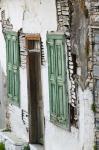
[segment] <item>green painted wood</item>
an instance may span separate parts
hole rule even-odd
[[[18,37],[17,33],[13,32],[6,32],[5,34],[6,46],[6,50],[7,66],[7,82],[8,92],[8,96],[9,100],[14,101],[12,102],[19,105],[20,95],[20,85],[19,70],[19,56],[18,41]]]
[[[55,54],[56,56],[54,48],[54,41],[52,40],[48,40],[49,44],[48,45],[48,62],[49,68],[48,66],[49,70],[49,88],[50,102],[50,111],[51,115],[54,119],[58,119],[55,117],[57,116],[57,112],[56,97],[56,69],[55,71],[56,67],[56,59]]]
[[[49,91],[50,109],[50,115],[51,121],[55,122],[54,123],[63,127],[66,128],[68,123],[68,93],[67,89],[68,89],[66,78],[66,68],[65,51],[65,46],[64,35],[57,34],[57,35],[48,34],[47,36],[47,40],[48,58],[48,65],[49,83]]]

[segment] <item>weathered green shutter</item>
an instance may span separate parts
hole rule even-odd
[[[50,113],[51,121],[52,121],[57,124],[63,126],[61,127],[66,127],[68,122],[68,99],[67,88],[66,71],[66,65],[65,52],[65,48],[64,35],[57,34],[57,35],[52,34],[48,34],[47,37],[48,55],[48,61],[49,79],[49,90],[50,108]]]
[[[7,73],[8,89],[8,98],[14,102],[14,103],[18,104],[19,102],[19,92],[20,88],[18,87],[20,87],[19,80],[19,56],[18,41],[18,37],[17,33],[13,32],[6,32],[5,35],[6,42],[6,46],[7,62]]]

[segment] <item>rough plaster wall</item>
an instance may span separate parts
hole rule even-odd
[[[22,138],[28,141],[28,136],[27,127],[24,123],[22,119],[22,109],[26,111],[27,111],[28,107],[27,102],[27,87],[26,70],[21,68],[20,69],[20,80],[21,78],[20,83],[21,83],[20,86],[21,95],[19,96],[21,97],[20,104],[20,109],[12,105],[11,108],[9,105],[9,114],[7,115],[10,115],[10,123],[12,131],[13,131],[20,137],[21,134],[22,136]],[[13,30],[17,32],[22,26],[23,10],[24,10],[23,8],[24,4],[23,2],[25,1],[2,1],[2,10],[5,10],[6,15],[6,19],[9,18],[10,18],[11,22],[12,23],[14,28]],[[6,47],[4,38],[2,32],[2,27],[1,29],[1,37],[3,38],[0,38],[2,42],[0,44],[2,47],[2,54],[0,53],[2,56],[0,60],[1,60],[1,64],[3,64],[2,67],[5,71],[6,74]],[[20,129],[20,133],[19,131]]]
[[[94,115],[92,109],[91,111],[91,106],[93,102],[93,99],[92,92],[87,89],[84,91],[83,92],[80,86],[78,90],[79,100],[79,116],[80,114],[79,119],[79,133],[80,145],[81,149],[84,148],[84,150],[93,150],[94,142]]]
[[[28,136],[27,127],[24,123],[22,119],[22,110],[19,108],[15,106],[11,105],[9,105],[9,109],[10,121],[12,131],[20,138],[21,138],[28,142]]]
[[[0,23],[0,61],[1,59],[0,64],[0,128],[5,128],[6,126],[6,117],[7,103],[6,88],[6,58],[5,47],[5,43],[4,38],[2,34],[2,27]]]
[[[40,33],[42,39],[45,52],[45,56],[46,60],[47,63],[47,58],[46,41],[46,35],[47,31],[56,30],[57,28],[56,16],[55,1],[51,0],[49,4],[49,2],[50,1],[46,0],[41,3],[40,2],[39,0],[37,1],[29,0],[31,1],[26,0],[26,1],[21,0],[14,1],[16,0],[10,0],[12,1],[7,0],[3,0],[2,3],[2,10],[5,10],[6,16],[6,18],[10,18],[10,20],[13,25],[13,29],[14,31],[18,31],[21,28],[23,28],[23,32],[28,33]],[[26,112],[27,110],[28,103],[27,98],[27,81],[26,68],[20,68],[20,76],[21,82],[20,80],[21,86],[21,107],[20,109],[14,106],[13,105],[9,107],[9,111],[10,115],[11,123],[12,130],[19,136],[21,135],[22,138],[26,140],[28,140],[28,138],[26,128],[22,121],[22,110],[23,108]],[[43,96],[45,107],[45,111],[44,109],[45,115],[45,116],[49,116],[49,111],[48,86],[48,77],[47,72],[48,72],[47,68],[48,68],[46,63],[44,68],[42,65],[42,72]],[[4,45],[2,49],[4,53],[6,52],[5,45]],[[3,66],[4,67],[6,63],[6,59],[5,58],[5,62]],[[4,42],[4,38],[0,39]],[[2,63],[4,60],[1,59]],[[6,58],[5,56],[3,57]],[[6,73],[6,68],[5,71]],[[49,131],[50,133],[50,128]],[[33,12],[34,10],[34,14]],[[45,81],[45,85],[44,83]]]
[[[4,37],[2,33],[2,26],[0,22],[0,48],[2,51],[2,53],[0,53],[1,66],[6,77],[6,50],[5,52],[6,47]],[[0,16],[0,21],[1,19],[1,14]]]
[[[47,120],[46,123],[46,129],[45,140],[46,138],[45,143],[45,149],[48,150],[80,150],[80,146],[78,133],[77,129],[73,128],[72,133],[71,133],[68,131],[62,129],[55,126]]]
[[[91,91],[88,90],[90,89],[86,89],[85,93],[84,94],[84,100],[85,106],[84,104],[85,108],[84,115],[85,116],[84,125],[84,134],[85,132],[84,137],[84,143],[85,147],[84,145],[85,150],[89,150],[93,149],[94,143],[94,114],[91,108],[93,101],[93,96]]]
[[[1,66],[1,63],[0,66],[0,129],[6,128],[6,122],[7,124],[6,120],[6,116],[7,106],[7,102],[6,99],[7,101],[6,90],[6,78]]]
[[[85,84],[86,80],[88,77],[88,72],[87,68],[88,54],[86,51],[86,38],[87,40],[89,29],[88,31],[89,23],[89,18],[85,16],[84,11],[86,10],[82,10],[81,5],[74,1],[73,6],[72,20],[71,29],[71,36],[72,52],[75,53],[76,53],[78,59],[77,60],[78,70],[77,74],[79,77],[80,78],[78,86],[78,90],[79,108],[79,134],[80,144],[80,148],[86,150],[91,150],[93,149],[94,141],[94,114],[91,109],[91,108],[93,101],[93,93],[88,86],[86,89]],[[89,4],[88,2],[87,4]]]

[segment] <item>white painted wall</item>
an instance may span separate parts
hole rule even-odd
[[[6,126],[6,107],[7,109],[6,105],[7,107],[7,101],[6,88],[6,77],[2,69],[1,64],[0,65],[0,129],[7,127]]]
[[[94,115],[92,109],[91,111],[91,106],[93,103],[93,99],[92,92],[88,89],[87,89],[84,91],[83,92],[79,86],[78,92],[79,96],[79,104],[80,102],[79,106],[80,110],[79,123],[79,133],[80,145],[81,149],[83,146],[84,150],[93,150],[94,142]]]
[[[78,92],[78,96],[80,103],[80,105],[79,130],[72,128],[72,132],[66,131],[50,123],[49,114],[49,99],[48,78],[48,69],[47,58],[46,37],[46,32],[49,31],[56,31],[57,29],[57,25],[56,10],[55,1],[53,0],[9,0],[2,0],[2,10],[5,9],[6,13],[6,18],[10,18],[12,25],[13,23],[14,31],[18,31],[21,28],[23,28],[23,32],[26,33],[40,33],[41,35],[42,40],[44,48],[45,58],[46,59],[45,66],[42,66],[42,88],[44,105],[45,127],[45,150],[81,150],[85,148],[84,150],[92,150],[93,144],[93,133],[94,135],[93,129],[94,125],[93,124],[94,120],[93,118],[93,114],[91,110],[92,97],[91,93],[88,89],[84,92],[79,88]],[[9,109],[10,109],[11,119],[11,125],[14,132],[19,136],[24,139],[28,141],[28,134],[24,125],[22,121],[21,114],[21,109],[28,110],[28,104],[27,83],[27,78],[26,69],[24,69],[20,68],[20,76],[21,90],[20,88],[21,94],[21,104],[20,108],[17,107],[12,105]],[[5,42],[2,33],[1,24],[0,26],[0,48],[1,50],[0,55],[0,59],[2,67],[6,75],[6,53]]]
[[[2,28],[0,23],[0,61],[1,59],[0,64],[0,129],[3,128],[5,128],[6,125],[5,121],[6,123],[6,116],[5,118],[6,114],[7,102],[6,87],[6,56],[5,47],[5,43],[4,38],[2,34]],[[1,17],[0,19],[1,21]]]

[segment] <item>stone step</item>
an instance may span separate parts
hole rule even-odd
[[[28,145],[28,143],[19,137],[18,137],[12,132],[3,132],[1,129],[0,132],[0,142],[3,142],[5,145],[5,149],[8,150],[24,150],[24,146]],[[29,144],[30,150],[44,150],[44,146],[39,144]]]
[[[30,144],[30,150],[44,150],[44,146],[36,144]]]

